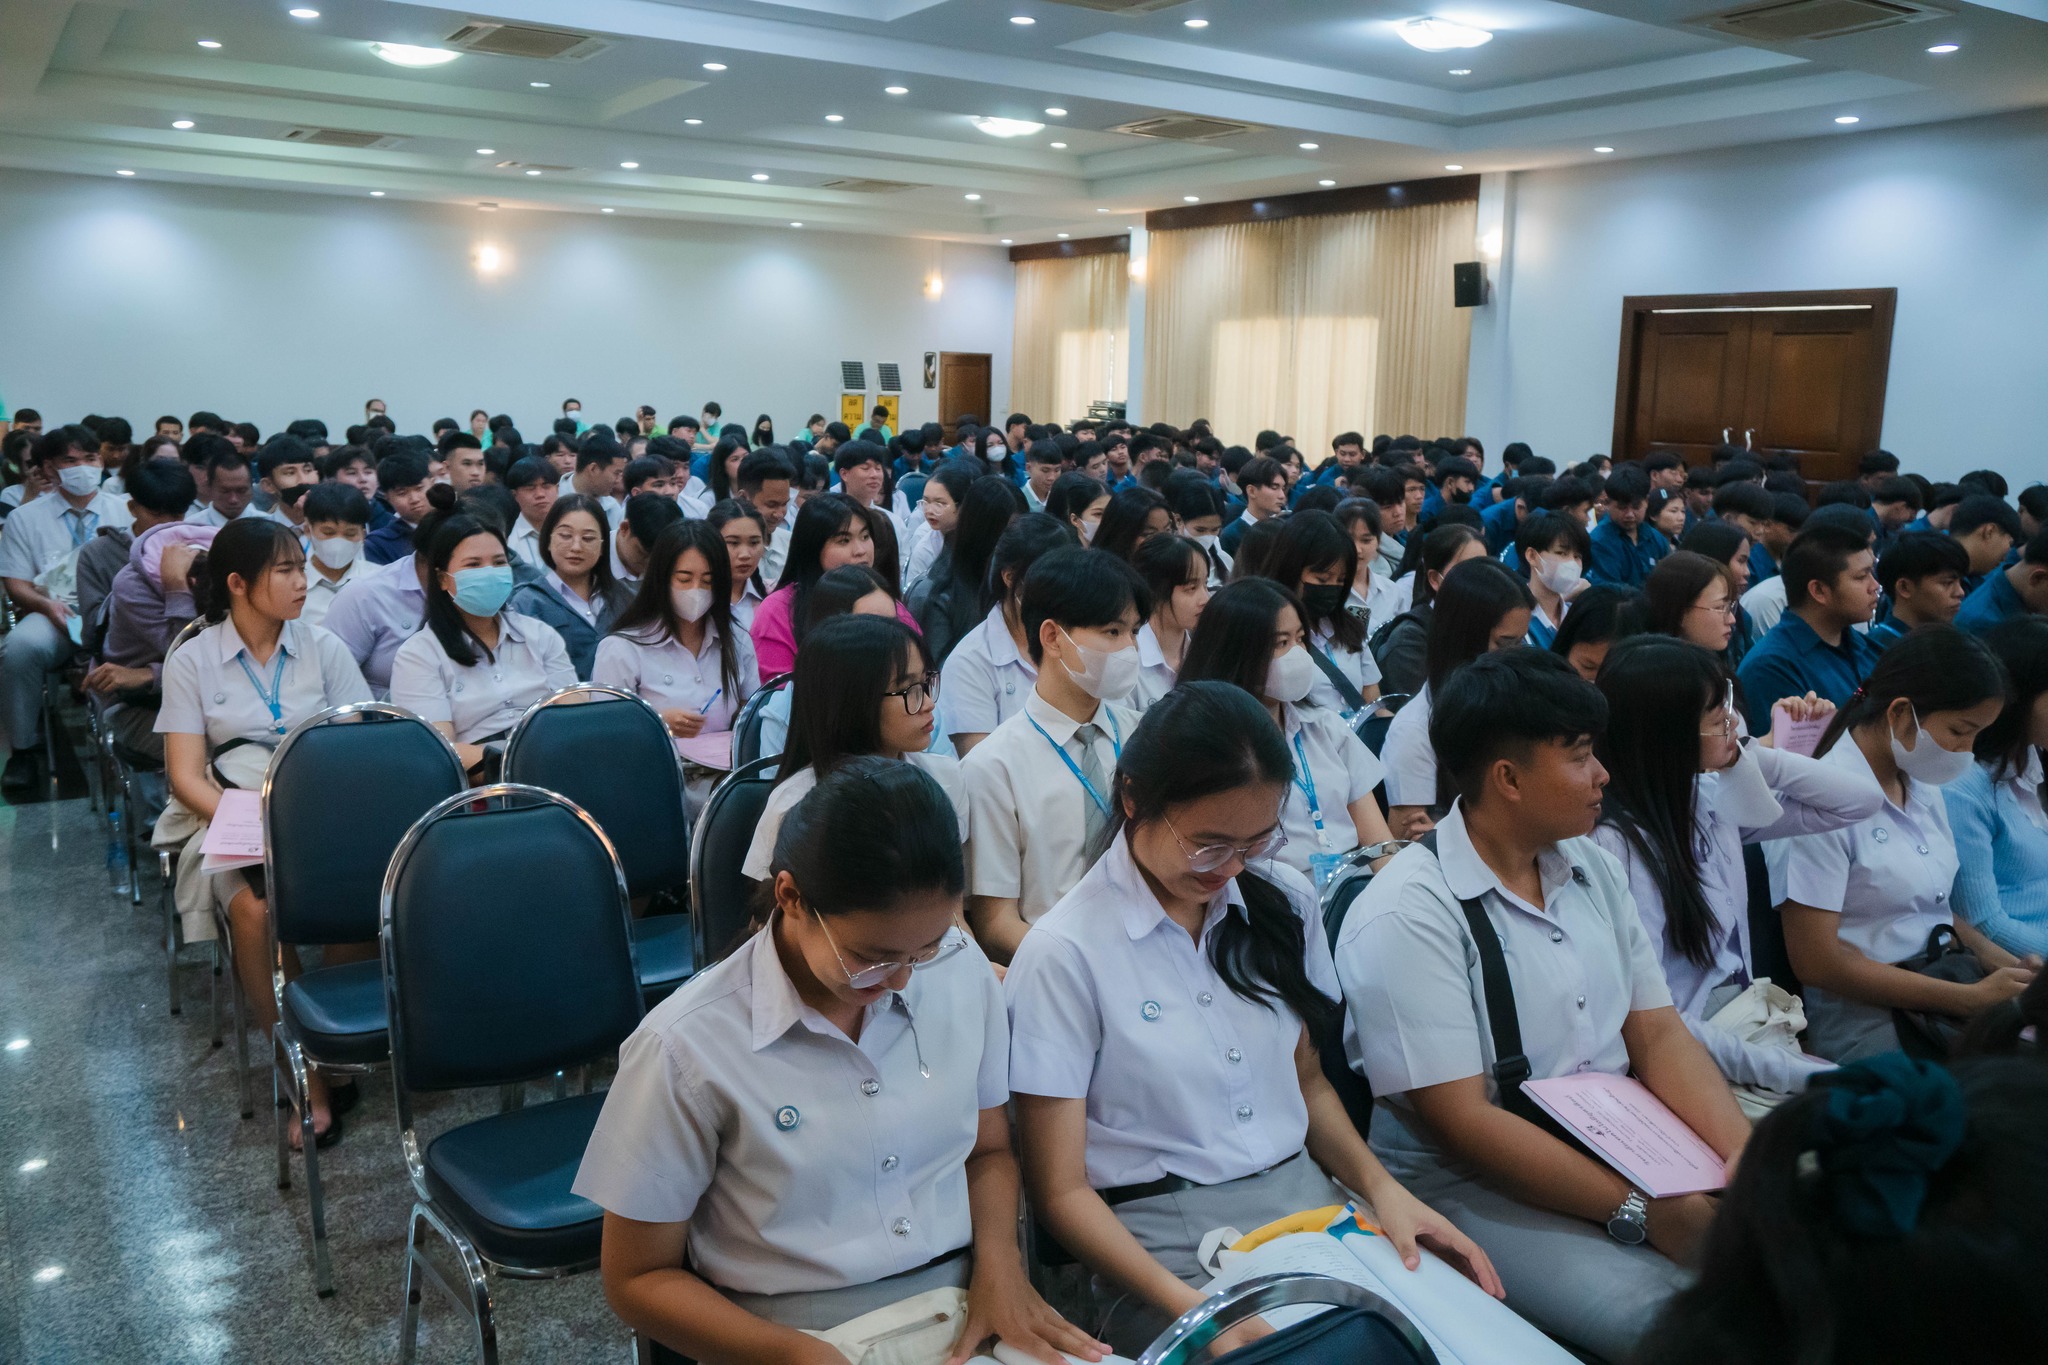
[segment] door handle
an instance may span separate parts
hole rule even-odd
[[[1752,437],[1753,439],[1754,428],[1746,428],[1744,434],[1744,445],[1745,449],[1754,450]]]
[[[1722,430],[1722,441],[1723,445],[1732,443],[1732,428],[1724,427]]]

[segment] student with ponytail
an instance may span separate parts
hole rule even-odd
[[[1880,784],[1886,803],[1871,817],[1833,832],[1800,835],[1768,846],[1772,896],[1779,904],[1791,964],[1805,988],[1809,1051],[1840,1063],[1900,1047],[1894,1010],[1964,1018],[2023,991],[2034,971],[1955,916],[1951,898],[1960,864],[1941,789],[1970,770],[1976,737],[1998,719],[2007,699],[2008,681],[2000,663],[1981,642],[1950,626],[1932,626],[1915,631],[1890,649],[1835,715],[1815,752],[1817,759]],[[1943,930],[1974,952],[1983,972],[1977,980],[1939,979],[1920,971]]]
[[[1283,839],[1280,810],[1294,773],[1288,746],[1264,709],[1242,688],[1218,681],[1185,681],[1154,705],[1125,741],[1115,770],[1107,852],[1022,941],[1004,984],[1011,1020],[1011,1072],[1026,1181],[1035,1211],[1053,1236],[1096,1275],[1105,1302],[1098,1334],[1133,1356],[1172,1318],[1202,1300],[1196,1238],[1213,1226],[1253,1227],[1302,1209],[1345,1202],[1341,1186],[1357,1192],[1412,1266],[1420,1243],[1450,1257],[1492,1294],[1500,1288],[1486,1255],[1446,1220],[1408,1194],[1373,1157],[1321,1070],[1312,1040],[1336,1007],[1337,985],[1312,888],[1298,873],[1265,860]],[[1270,1330],[1255,1319],[1219,1339],[1218,1354]]]
[[[1678,1012],[1731,1082],[1794,1094],[1825,1064],[1814,1064],[1790,1049],[1752,1045],[1707,1021],[1751,983],[1754,974],[1743,845],[1848,826],[1875,813],[1884,799],[1874,780],[1752,739],[1741,731],[1730,668],[1707,648],[1656,634],[1628,640],[1615,649],[1598,677],[1610,718],[1594,752],[1608,773],[1601,820],[1591,838],[1622,863],[1639,916],[1659,957]],[[1662,574],[1682,553],[1667,557],[1650,576]],[[1803,717],[1807,703],[1788,699]]]
[[[175,836],[187,845],[183,857],[196,857],[226,787],[260,788],[271,753],[294,726],[330,707],[368,701],[372,694],[347,647],[328,631],[298,621],[308,590],[305,559],[296,534],[280,521],[247,516],[223,526],[189,571],[196,608],[208,626],[171,652],[163,666],[163,700],[154,725],[165,741],[165,770],[176,808],[160,819],[155,841],[162,848]],[[236,968],[255,1021],[266,1030],[275,1025],[263,868],[213,874],[210,895],[227,907]],[[309,1082],[317,1144],[323,1147],[340,1136],[338,1117],[330,1126],[327,1090],[316,1074]],[[375,944],[328,946],[327,965],[374,957]],[[298,972],[296,955],[284,949],[287,976]]]

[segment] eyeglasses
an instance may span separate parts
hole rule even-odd
[[[1688,610],[1711,612],[1733,620],[1738,614],[1738,603],[1731,599],[1718,607],[1702,603],[1694,603]]]
[[[937,671],[927,671],[920,679],[899,690],[883,692],[882,696],[901,698],[906,714],[915,715],[921,713],[929,702],[935,701],[940,675]]]
[[[1248,863],[1266,856],[1285,846],[1288,841],[1285,832],[1277,825],[1253,842],[1245,845],[1220,844],[1192,847],[1166,819],[1165,823],[1183,852],[1191,871],[1202,873],[1212,872],[1236,858]]]
[[[833,938],[825,917],[812,910],[811,914],[823,931],[851,987],[856,990],[866,990],[882,984],[904,969],[918,970],[931,966],[956,954],[965,947],[966,940],[959,930],[953,929],[933,948],[903,961],[867,965],[857,971],[849,967]]]
[[[1698,732],[1702,738],[1732,739],[1737,733],[1739,726],[1739,717],[1732,711],[1723,712],[1721,719],[1717,722],[1710,722]]]

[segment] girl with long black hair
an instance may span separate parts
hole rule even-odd
[[[1196,681],[1179,684],[1126,736],[1115,774],[1107,850],[1080,882],[1025,934],[1005,981],[1012,1028],[1011,1080],[1031,1205],[1055,1239],[1106,1284],[1108,1303],[1098,1334],[1132,1356],[1169,1320],[1202,1300],[1196,1238],[1212,1226],[1256,1227],[1291,1212],[1345,1201],[1339,1183],[1365,1197],[1379,1226],[1414,1265],[1419,1242],[1464,1263],[1481,1286],[1500,1292],[1485,1253],[1386,1174],[1322,1073],[1313,1040],[1328,1023],[1338,990],[1313,891],[1295,871],[1264,861],[1281,839],[1280,809],[1294,774],[1289,748],[1263,707],[1234,684]],[[1218,1339],[1218,1354],[1269,1330],[1255,1320]]]
[[[1136,549],[1130,562],[1149,588],[1153,606],[1149,621],[1140,629],[1138,641],[1141,663],[1140,681],[1132,696],[1133,705],[1142,710],[1174,687],[1191,634],[1212,596],[1209,581],[1209,562],[1203,548],[1187,536],[1155,536]]]
[[[1138,544],[1153,536],[1175,531],[1176,525],[1166,499],[1158,492],[1142,486],[1126,487],[1113,494],[1100,518],[1089,546],[1128,561]]]
[[[1367,648],[1366,622],[1348,608],[1357,572],[1357,543],[1332,513],[1300,510],[1286,520],[1271,561],[1265,566],[1264,574],[1295,594],[1304,609],[1305,648],[1318,673],[1305,702],[1343,714],[1358,711],[1380,696],[1380,668]]]
[[[894,596],[897,590],[892,576],[879,565],[875,521],[879,514],[840,494],[821,494],[804,503],[797,515],[780,580],[756,612],[753,634],[763,678],[779,677],[793,669],[807,593],[825,572],[851,563],[876,568]],[[915,628],[916,622],[898,601],[898,613],[906,624]]]
[[[1608,773],[1601,821],[1591,837],[1620,860],[1679,1013],[1732,1083],[1795,1094],[1822,1066],[1783,1048],[1752,1045],[1707,1021],[1754,980],[1743,845],[1842,828],[1873,815],[1884,799],[1875,781],[1744,735],[1734,700],[1734,678],[1724,661],[1706,648],[1662,635],[1644,635],[1618,645],[1599,674],[1598,685],[1608,702],[1608,726],[1595,741],[1595,754]]]
[[[1453,524],[1437,528],[1412,542],[1420,547],[1420,568],[1396,581],[1395,591],[1409,594],[1405,603],[1397,597],[1393,605],[1398,612],[1376,630],[1370,642],[1380,672],[1382,692],[1390,696],[1414,696],[1426,682],[1426,653],[1436,593],[1450,569],[1467,561],[1486,557],[1483,535],[1469,527]]]
[[[997,475],[981,474],[971,480],[959,501],[946,548],[934,563],[930,574],[907,595],[907,602],[918,619],[934,664],[942,667],[954,649],[984,618],[990,607],[984,596],[991,561],[998,543],[1011,523],[1025,512],[1025,501],[1014,483]],[[926,504],[930,508],[930,484]]]

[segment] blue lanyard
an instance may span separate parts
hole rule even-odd
[[[1301,733],[1297,730],[1292,743],[1298,758],[1296,784],[1306,800],[1311,818],[1321,843],[1324,832],[1324,822],[1317,798],[1315,785],[1305,753]]]
[[[1112,818],[1110,805],[1104,795],[1096,789],[1072,757],[1036,720],[1027,714],[1026,718],[1060,757],[1074,778],[1081,783],[1091,800],[1106,819]],[[1112,735],[1113,750],[1117,759],[1121,759],[1121,738],[1120,727],[1113,715],[1105,706],[1101,713],[1109,719]]]
[[[267,691],[251,666],[246,650],[239,652],[235,657],[260,698],[269,709],[277,734],[282,736],[288,732],[283,720],[281,698],[282,680],[287,658],[283,642],[280,638],[270,687]]]

